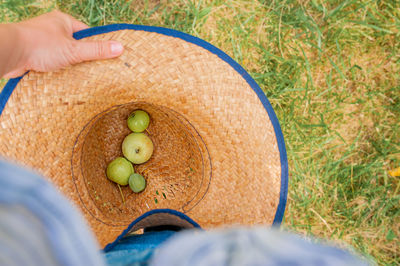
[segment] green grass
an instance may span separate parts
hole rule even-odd
[[[396,0],[380,1],[322,0],[300,1],[157,1],[131,1],[121,0],[105,1],[83,0],[49,1],[4,1],[0,3],[0,21],[12,22],[38,15],[54,8],[67,12],[92,26],[124,22],[168,27],[186,32],[205,39],[226,52],[245,67],[257,81],[270,100],[280,120],[288,151],[290,175],[289,199],[284,224],[286,228],[307,235],[312,235],[334,241],[342,246],[351,245],[359,252],[373,259],[381,265],[400,265],[400,178],[390,177],[387,171],[400,165],[400,3]]]

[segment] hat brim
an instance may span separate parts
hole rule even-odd
[[[1,155],[21,162],[39,170],[53,182],[66,196],[79,205],[102,245],[109,243],[125,229],[124,224],[110,225],[98,218],[102,215],[91,202],[92,198],[82,195],[83,185],[79,188],[73,178],[73,148],[77,141],[78,136],[89,122],[100,113],[126,103],[145,101],[172,109],[182,114],[199,134],[210,156],[212,177],[196,205],[186,213],[205,228],[225,224],[281,224],[286,204],[288,181],[288,166],[284,140],[276,114],[264,93],[253,79],[239,64],[218,48],[196,37],[170,29],[138,25],[119,24],[92,28],[75,33],[74,38],[114,39],[122,42],[126,52],[118,59],[80,64],[58,72],[44,73],[31,72],[19,78],[10,80],[0,94]],[[165,205],[151,205],[152,209],[170,207],[166,201]],[[144,211],[129,218],[133,220],[144,213]]]

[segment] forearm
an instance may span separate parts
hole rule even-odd
[[[18,65],[23,64],[24,60],[24,43],[20,36],[17,24],[0,24],[0,78],[10,71],[18,67]]]

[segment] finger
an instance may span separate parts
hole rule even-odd
[[[79,61],[88,61],[93,60],[113,58],[118,56],[122,54],[124,48],[119,42],[113,41],[76,41],[75,49],[74,54],[75,52],[75,58],[79,58]]]
[[[72,24],[72,28],[73,32],[75,32],[89,28],[89,26],[82,22],[76,19],[69,15],[68,15],[70,18]]]
[[[19,69],[21,70],[17,70],[11,71],[7,73],[2,77],[6,79],[16,78],[21,76],[27,71],[23,69]]]
[[[89,28],[89,26],[70,15],[59,11],[53,11],[52,13],[57,16],[63,16],[68,19],[71,24],[72,30],[74,32],[75,32]]]

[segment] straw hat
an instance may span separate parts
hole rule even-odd
[[[205,41],[178,31],[155,27],[121,24],[93,28],[76,33],[75,39],[86,38],[96,40],[119,40],[126,50],[120,58],[110,60],[82,63],[57,72],[41,73],[31,72],[20,78],[10,80],[0,94],[0,156],[20,162],[37,170],[57,186],[62,193],[79,206],[102,246],[113,241],[134,220],[139,221],[151,214],[158,214],[158,221],[149,224],[174,224],[172,216],[182,212],[181,218],[189,217],[203,228],[234,224],[248,225],[281,223],[286,203],[288,174],[285,146],[278,120],[270,104],[261,89],[243,68],[220,50]],[[155,148],[152,158],[145,164],[135,166],[135,171],[140,173],[147,179],[147,186],[144,192],[135,195],[128,187],[122,187],[123,201],[118,186],[106,178],[105,170],[108,163],[121,153],[121,142],[129,132],[126,123],[127,117],[134,109],[142,109],[150,113],[151,121],[147,132],[154,143]],[[147,212],[157,209],[168,209],[164,211]]]

